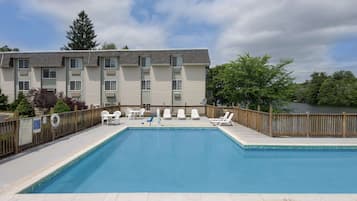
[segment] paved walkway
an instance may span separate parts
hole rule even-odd
[[[227,200],[232,201],[257,200],[261,201],[276,200],[295,200],[293,201],[308,200],[318,201],[339,200],[343,201],[352,200],[357,200],[357,194],[232,194],[224,193],[220,194],[210,193],[197,193],[193,194],[187,193],[125,193],[93,194],[15,194],[15,193],[32,184],[72,160],[111,137],[128,126],[148,126],[148,123],[142,124],[143,119],[133,120],[122,119],[122,124],[117,126],[98,126],[58,140],[52,143],[31,149],[8,159],[0,161],[0,201],[57,201],[90,200],[123,201],[136,200],[141,201],[182,200],[223,201]],[[245,146],[254,145],[340,145],[357,145],[357,139],[315,138],[271,138],[239,125],[236,124],[232,127],[220,127],[226,132]],[[175,126],[184,127],[212,127],[207,118],[203,118],[199,121],[189,120],[169,120],[160,122],[162,126],[167,127]],[[151,126],[157,126],[156,120]]]
[[[221,129],[238,141],[246,147],[263,146],[310,146],[308,147],[315,146],[322,147],[331,146],[335,146],[357,148],[357,138],[314,138],[292,137],[286,137],[282,138],[278,137],[270,137],[238,124],[234,124],[234,126],[229,126],[221,127]]]

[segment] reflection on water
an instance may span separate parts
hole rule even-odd
[[[351,107],[341,107],[327,106],[323,106],[313,105],[302,103],[290,103],[287,107],[288,111],[292,113],[303,113],[307,112],[314,113],[340,113],[344,112],[351,113],[357,113],[357,108]]]

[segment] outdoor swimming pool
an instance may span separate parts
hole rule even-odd
[[[357,193],[357,150],[271,150],[263,149],[245,150],[238,145],[217,128],[128,128],[94,150],[69,165],[23,191],[23,193],[99,193],[122,192],[204,192],[209,193],[213,192],[240,193]]]

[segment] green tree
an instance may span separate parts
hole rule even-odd
[[[54,107],[54,113],[59,113],[71,111],[70,107],[61,99],[58,99],[55,106]]]
[[[72,25],[70,25],[70,29],[67,33],[67,34],[66,38],[70,41],[68,43],[64,48],[64,49],[69,50],[88,50],[93,49],[99,45],[95,40],[96,36],[94,29],[94,26],[92,22],[89,18],[85,11],[82,11],[78,14],[78,18],[74,20]]]
[[[129,49],[128,45],[125,45],[122,49],[128,50]]]
[[[0,110],[7,110],[8,106],[8,97],[4,94],[2,92],[0,88]]]
[[[320,89],[320,93],[318,97],[318,104],[321,105],[347,106],[357,106],[357,80],[353,73],[349,71],[339,71],[328,77],[322,84]]]
[[[19,49],[17,48],[11,48],[6,45],[5,45],[1,47],[0,48],[0,52],[15,51],[19,51]]]
[[[222,89],[219,90],[218,95],[223,97],[227,105],[238,104],[248,105],[252,108],[256,108],[259,104],[263,110],[268,110],[269,104],[273,104],[278,107],[290,100],[293,89],[293,79],[290,72],[288,72],[284,67],[292,62],[292,60],[282,60],[279,64],[274,65],[269,64],[270,56],[266,55],[262,57],[253,57],[248,54],[239,57],[235,60],[223,65],[223,72],[218,74],[217,82],[222,83]]]
[[[117,49],[116,45],[113,43],[104,43],[101,48],[103,50],[113,50]]]
[[[17,106],[15,111],[18,112],[21,117],[30,117],[34,116],[34,110],[32,106],[27,100],[25,97],[24,99],[22,99],[20,103]]]
[[[226,65],[220,65],[213,68],[208,69],[206,80],[207,86],[206,84],[207,92],[207,96],[206,94],[207,99],[207,103],[215,105],[223,103],[227,103],[227,101],[224,97],[222,93],[220,93],[223,89],[224,84],[223,83],[223,78],[222,80],[224,69]]]
[[[315,72],[311,74],[311,80],[307,82],[308,88],[307,86],[306,97],[306,102],[310,104],[318,104],[319,100],[321,84],[322,85],[327,78],[328,80],[328,76],[326,73],[322,72]]]

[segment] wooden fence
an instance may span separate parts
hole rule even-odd
[[[106,110],[112,113],[117,110],[122,111],[123,116],[127,108],[140,108],[140,105],[119,105],[121,104],[113,106],[100,108],[94,108],[83,110],[78,110],[70,112],[60,113],[60,124],[56,129],[52,128],[50,121],[50,115],[45,115],[41,117],[43,122],[44,118],[47,123],[41,125],[41,133],[32,133],[32,143],[20,146],[19,145],[19,134],[20,120],[18,119],[8,120],[0,123],[0,158],[21,152],[29,148],[53,141],[57,139],[99,124],[101,122],[100,111]],[[156,106],[151,106],[151,110],[145,114],[148,115],[156,114],[156,109],[159,108],[162,113],[164,108],[170,108],[173,114],[177,113],[177,109],[181,108],[186,110],[186,114],[190,114],[191,109],[195,108],[198,109],[201,114],[205,114],[205,106],[199,105],[201,106],[162,106],[158,105]]]
[[[210,118],[216,118],[220,116],[223,116],[226,111],[234,113],[233,121],[267,135],[274,137],[292,136],[293,137],[357,137],[357,113],[336,113],[332,114],[324,113],[296,113],[292,114],[288,113],[273,113],[271,108],[269,112],[264,112],[253,110],[236,107],[226,107],[212,106],[208,105],[206,108],[206,115]]]

